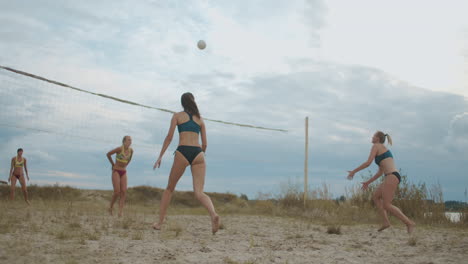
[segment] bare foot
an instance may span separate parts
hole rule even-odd
[[[153,229],[157,230],[161,230],[161,225],[163,225],[159,223],[155,223],[152,225]]]
[[[108,210],[110,215],[113,216],[113,208],[109,208]]]
[[[378,230],[378,232],[380,232],[390,227],[390,225],[388,224],[384,225],[382,225]]]
[[[219,227],[219,221],[220,219],[218,215],[216,215],[212,220],[212,231],[213,235],[218,231]]]
[[[411,234],[414,230],[416,225],[414,222],[408,225],[407,226],[407,230],[408,234]]]
[[[123,217],[123,212],[119,212],[118,215],[118,217]]]

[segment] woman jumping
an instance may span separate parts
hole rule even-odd
[[[174,161],[171,169],[167,186],[162,196],[159,214],[159,222],[153,224],[153,229],[160,230],[165,218],[166,212],[171,199],[172,194],[178,181],[185,171],[186,167],[190,165],[193,179],[193,187],[195,196],[208,211],[211,217],[212,229],[213,235],[218,231],[220,218],[217,214],[210,198],[203,191],[205,179],[206,166],[204,156],[207,146],[206,128],[203,120],[200,115],[194,96],[190,93],[184,93],[181,98],[181,103],[184,109],[184,112],[175,113],[172,117],[168,133],[164,141],[159,157],[155,163],[153,169],[160,167],[162,158],[173,138],[174,131],[177,125],[179,133],[179,142],[178,147],[175,153]],[[199,134],[201,134],[202,145],[199,144]]]
[[[112,150],[107,153],[107,157],[112,165],[112,181],[114,192],[111,201],[109,209],[109,213],[113,216],[113,207],[116,200],[120,197],[119,204],[119,211],[118,215],[120,218],[123,214],[123,209],[125,201],[127,188],[127,175],[126,168],[132,159],[133,151],[130,147],[132,140],[130,136],[124,136],[121,147],[118,147]],[[114,163],[111,156],[116,153],[116,162]]]
[[[23,169],[26,173],[26,177],[29,182],[29,179],[27,167],[27,159],[22,156],[23,152],[23,148],[19,148],[17,151],[17,155],[11,159],[11,167],[8,181],[11,182],[10,196],[10,200],[14,199],[16,185],[16,181],[19,180],[25,200],[28,205],[30,205],[30,203],[28,199],[28,195],[26,185],[26,181],[25,179]]]
[[[373,146],[372,146],[368,160],[357,168],[349,172],[348,179],[352,179],[355,173],[370,166],[370,165],[375,158],[375,163],[379,166],[379,170],[372,178],[367,181],[362,183],[362,187],[365,191],[370,184],[383,174],[385,174],[384,182],[377,188],[373,195],[373,200],[383,220],[383,224],[378,230],[379,232],[391,226],[387,214],[388,211],[401,220],[407,227],[407,232],[411,234],[416,224],[400,211],[400,209],[395,206],[391,203],[394,197],[395,192],[401,180],[401,175],[397,172],[392,153],[384,145],[386,137],[390,145],[392,145],[392,141],[390,136],[378,130],[373,136],[372,139]]]

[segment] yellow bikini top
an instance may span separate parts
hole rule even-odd
[[[18,160],[16,156],[15,158],[15,162],[14,166],[17,167],[23,167],[24,165],[24,158],[22,158],[21,162],[18,162]]]
[[[121,147],[122,151],[118,154],[116,155],[116,159],[118,162],[127,163],[128,163],[132,155],[133,151],[131,148],[129,148],[130,152],[128,156],[125,155],[124,146]]]

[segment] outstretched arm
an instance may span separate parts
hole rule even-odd
[[[377,148],[375,144],[371,149],[368,159],[365,162],[355,169],[351,171],[349,171],[348,178],[351,179],[353,178],[355,173],[359,172],[361,170],[366,168],[370,166],[373,160],[377,154]]]
[[[362,182],[362,189],[365,190],[367,189],[369,185],[383,174],[383,172],[382,167],[381,169],[380,166],[378,171],[372,178],[365,182]]]
[[[173,138],[173,135],[175,131],[175,126],[176,128],[177,124],[176,114],[174,114],[171,120],[170,125],[167,136],[166,137],[163,143],[163,145],[158,158],[153,167],[154,170],[157,166],[159,169],[161,162],[162,158],[164,154],[171,142]]]

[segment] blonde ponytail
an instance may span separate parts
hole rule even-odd
[[[383,144],[384,144],[387,137],[388,142],[388,144],[392,145],[393,141],[392,143],[392,137],[391,139],[390,135],[386,134],[381,131],[377,131],[375,135],[377,137],[378,137],[380,143]]]
[[[386,138],[387,136],[388,144],[392,145],[392,139],[390,135],[386,134],[385,133]]]

